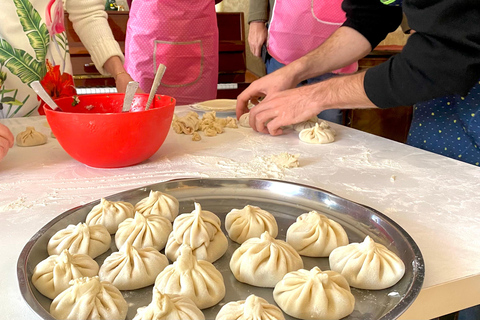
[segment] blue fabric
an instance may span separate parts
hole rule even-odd
[[[470,308],[459,311],[457,320],[480,320],[480,305],[478,305]]]
[[[419,103],[414,106],[414,110],[412,122],[407,142],[410,145],[439,154],[462,161],[478,166],[480,166],[480,80],[470,91],[465,97],[457,95],[434,99],[426,102]]]

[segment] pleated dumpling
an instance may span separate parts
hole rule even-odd
[[[264,298],[253,295],[248,296],[246,300],[234,301],[225,304],[220,310],[215,319],[216,320],[284,320],[285,318],[281,310],[276,306],[269,303]]]
[[[287,229],[286,240],[301,255],[312,257],[328,257],[332,250],[340,246],[347,245],[349,242],[348,237],[343,227],[338,223],[315,211],[310,211],[299,216],[293,224]]]
[[[224,298],[226,291],[222,274],[209,262],[205,260],[199,260],[193,255],[190,247],[183,245],[180,249],[180,254],[176,262],[166,267],[157,277],[155,281],[155,288],[163,293],[184,295],[189,298],[201,309],[205,309],[214,305]]]
[[[237,280],[254,286],[263,287],[274,287],[278,281],[282,279],[284,275],[289,272],[303,268],[303,262],[299,254],[289,244],[284,241],[273,238],[268,232],[264,232],[260,238],[251,238],[244,242],[233,254],[230,261],[230,269]]]
[[[319,119],[317,116],[313,116],[313,117],[305,121],[292,125],[293,129],[298,132],[299,132],[305,129],[310,129],[314,127],[318,123]]]
[[[340,319],[348,315],[353,312],[355,304],[355,299],[345,278],[337,272],[331,271],[326,271],[322,272],[317,266],[309,270],[302,269],[288,273],[275,287],[273,291],[274,300],[283,311],[293,317],[301,319],[308,319],[331,320]]]
[[[184,244],[191,247],[195,256],[200,260],[205,260],[213,262],[220,258],[226,251],[228,247],[228,241],[221,229],[221,222],[218,216],[211,212],[206,210],[202,210],[200,203],[195,203],[195,209],[190,213],[185,213],[178,216],[173,223],[173,230],[168,239],[165,251],[166,255],[170,261],[175,261],[179,254],[180,245]]]
[[[233,209],[226,215],[225,222],[225,227],[227,232],[232,240],[240,244],[249,238],[260,237],[266,230],[274,239],[278,234],[278,226],[274,216],[270,213],[256,206],[247,205],[242,209]]]
[[[85,277],[72,280],[70,287],[59,294],[53,301],[50,306],[50,313],[55,319],[70,320],[89,320],[93,319],[104,320],[125,320],[128,309],[128,305],[121,293],[115,286],[107,282],[100,281],[98,277],[89,278]]]
[[[405,266],[402,260],[394,253],[381,244],[377,243],[367,235],[365,239],[362,243],[353,243],[333,250],[329,257],[329,263],[331,269],[342,274],[347,280],[351,286],[362,289],[381,290],[392,286],[398,282],[403,276],[405,272]]]
[[[134,320],[204,320],[205,317],[201,310],[197,307],[193,301],[187,297],[175,294],[165,294],[154,288],[152,301],[149,305],[137,309],[137,313],[133,319]]]
[[[155,191],[151,190],[149,196],[139,201],[135,206],[135,211],[136,211],[144,215],[155,214],[160,215],[166,218],[171,222],[178,216],[179,210],[179,204],[178,200],[174,197],[165,193],[159,191]]]
[[[121,248],[125,243],[129,243],[134,246],[139,248],[148,247],[152,247],[158,250],[162,250],[165,246],[169,235],[172,230],[172,224],[168,219],[159,215],[149,215],[145,216],[137,212],[136,211],[134,218],[127,219],[120,224],[115,236],[115,243],[117,248]]]
[[[59,255],[63,250],[67,249],[70,253],[75,254],[79,253],[88,255],[93,258],[94,258],[105,252],[110,248],[111,240],[110,232],[102,225],[89,226],[83,222],[76,225],[70,225],[54,234],[54,236],[48,241],[47,250],[49,255]]]
[[[128,218],[133,218],[134,214],[134,208],[132,204],[127,202],[121,201],[109,201],[103,198],[102,198],[100,203],[92,208],[92,209],[88,214],[86,218],[86,222],[89,226],[100,224],[106,227],[110,234],[114,234],[117,230],[119,224]]]
[[[69,282],[74,279],[84,277],[92,277],[98,275],[99,267],[96,261],[86,254],[71,254],[65,248],[60,255],[52,255],[47,258],[36,265],[33,272],[32,279],[32,283],[38,291],[48,298],[53,299],[60,293],[69,287]]]
[[[156,249],[151,247],[141,248],[136,248],[127,242],[126,244],[122,246],[118,252],[115,252],[106,258],[99,270],[99,278],[103,281],[109,281],[120,290],[133,290],[145,287],[153,284],[158,275],[169,263],[167,258]]]
[[[36,131],[34,127],[27,127],[25,131],[19,133],[16,137],[16,143],[18,146],[25,147],[41,145],[46,143],[47,141],[47,136],[40,132]]]
[[[316,123],[314,127],[302,130],[299,134],[299,137],[301,141],[313,144],[324,144],[333,142],[335,139],[335,131],[329,126],[327,122],[323,121],[320,124]]]

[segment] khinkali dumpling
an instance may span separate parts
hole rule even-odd
[[[233,254],[230,261],[230,269],[237,280],[254,286],[263,287],[274,287],[278,281],[282,279],[284,275],[291,271],[297,270],[303,268],[303,262],[299,254],[289,244],[284,241],[273,238],[268,232],[264,232],[260,238],[252,238],[245,241]]]
[[[240,244],[250,238],[259,237],[266,231],[274,238],[278,235],[278,227],[274,216],[270,213],[256,206],[247,205],[242,209],[233,209],[226,215],[225,222],[225,227],[227,232],[232,240]]]
[[[176,262],[166,267],[157,277],[155,281],[155,288],[163,293],[174,294],[179,294],[189,298],[201,309],[207,308],[216,304],[225,297],[225,287],[222,274],[209,262],[205,260],[199,260],[193,255],[190,247],[184,245],[180,249],[181,253]]]
[[[168,239],[165,251],[166,255],[170,261],[175,261],[178,257],[180,245],[184,244],[191,247],[195,256],[200,260],[205,260],[213,262],[220,258],[226,251],[228,247],[228,241],[221,229],[221,221],[214,213],[202,209],[199,203],[195,203],[195,210],[189,214],[185,213],[178,216],[173,223],[173,230]]]
[[[240,126],[245,127],[246,127],[250,128],[249,121],[249,112],[248,112],[241,115],[238,121],[239,121]]]
[[[347,245],[349,242],[347,234],[340,224],[315,211],[310,211],[299,216],[293,224],[288,228],[286,236],[286,241],[301,255],[313,257],[328,257],[332,250],[340,246]]]
[[[144,215],[153,214],[161,215],[166,218],[172,223],[179,213],[179,204],[178,200],[174,197],[165,193],[159,191],[155,191],[151,190],[149,196],[139,201],[135,206],[135,210]]]
[[[127,202],[121,201],[113,202],[115,201],[109,201],[103,198],[102,198],[100,203],[92,208],[92,209],[88,214],[86,218],[86,222],[89,226],[100,224],[106,227],[110,234],[114,234],[117,230],[119,224],[128,218],[133,218],[134,214],[134,208],[132,204]]]
[[[352,287],[363,289],[379,290],[390,287],[397,283],[403,276],[405,272],[405,266],[402,260],[398,256],[381,244],[375,242],[367,235],[365,239],[362,243],[353,243],[333,250],[329,257],[329,263],[331,269],[342,274],[347,280]]]
[[[127,314],[128,309],[128,305],[121,293],[117,288],[108,282],[100,281],[98,277],[87,278],[83,277],[71,281],[71,286],[59,294],[52,302],[50,308],[50,313],[55,319],[64,320],[124,320]]]
[[[315,126],[318,122],[318,120],[319,120],[317,116],[313,116],[313,117],[305,121],[292,125],[293,129],[298,132],[299,132],[305,129],[309,129],[315,127]]]
[[[273,296],[275,301],[284,312],[296,318],[303,319],[317,319],[321,320],[326,319],[331,320],[340,319],[348,315],[354,311],[355,299],[345,278],[337,272],[331,271],[326,271],[322,272],[317,266],[309,270],[302,269],[288,273],[275,287],[273,291]]]
[[[324,144],[332,142],[335,140],[335,132],[324,120],[320,124],[316,123],[314,127],[307,129],[302,130],[299,134],[299,137],[301,141],[314,144]]]
[[[34,127],[27,127],[25,131],[19,133],[16,137],[16,143],[18,146],[25,147],[41,145],[46,143],[47,141],[47,136],[40,132],[36,131]]]
[[[151,247],[141,248],[135,248],[127,242],[122,246],[118,252],[115,252],[106,258],[99,270],[99,278],[103,281],[109,281],[120,290],[133,290],[145,287],[153,284],[158,275],[169,263],[167,258],[156,249]]]
[[[285,320],[284,316],[281,310],[276,306],[269,303],[265,299],[256,296],[252,294],[253,295],[248,296],[246,300],[235,301],[225,304],[220,310],[215,319],[216,320]]]
[[[49,241],[47,247],[48,254],[51,255],[60,254],[64,249],[68,249],[69,253],[75,254],[79,253],[83,254],[87,254],[91,257],[94,258],[105,252],[110,248],[111,240],[110,232],[102,225],[89,226],[83,222],[76,225],[68,225],[67,228],[58,231]]]
[[[71,254],[65,248],[60,255],[52,255],[47,258],[36,265],[33,272],[32,278],[32,282],[38,291],[48,298],[53,299],[60,293],[69,287],[69,282],[74,279],[82,277],[92,277],[98,275],[99,267],[96,261],[86,254]]]
[[[133,320],[204,320],[205,318],[202,312],[195,304],[192,300],[185,296],[174,294],[165,294],[154,288],[153,291],[153,298],[151,303],[145,307],[138,308],[137,313]]]
[[[158,250],[162,250],[165,246],[169,235],[172,230],[172,224],[168,219],[159,215],[149,215],[145,216],[137,212],[136,211],[134,218],[127,219],[120,224],[115,236],[115,243],[117,248],[121,248],[125,243],[129,243],[134,246],[139,248],[148,247],[152,247]]]

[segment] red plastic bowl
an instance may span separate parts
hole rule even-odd
[[[124,167],[140,163],[153,155],[161,146],[167,137],[173,116],[176,100],[170,96],[156,95],[149,109],[144,111],[149,94],[136,94],[130,112],[122,112],[124,94],[115,93],[111,94],[96,94],[79,96],[77,101],[74,96],[54,100],[62,110],[53,110],[47,106],[44,107],[47,119],[53,133],[64,150],[72,157],[80,162],[93,167],[106,168]]]

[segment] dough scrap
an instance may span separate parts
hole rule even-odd
[[[41,145],[46,144],[47,140],[47,136],[40,132],[36,131],[34,127],[26,127],[26,130],[19,133],[16,137],[16,144],[19,146],[24,147],[28,147]]]
[[[270,157],[271,161],[277,165],[277,166],[285,168],[290,168],[299,167],[299,162],[298,160],[300,155],[298,154],[291,154],[287,152],[281,152],[283,153],[273,155]]]
[[[313,144],[324,144],[333,142],[335,139],[335,131],[329,126],[327,122],[323,121],[319,124],[317,122],[313,128],[303,130],[299,133],[299,137],[301,141]]]

